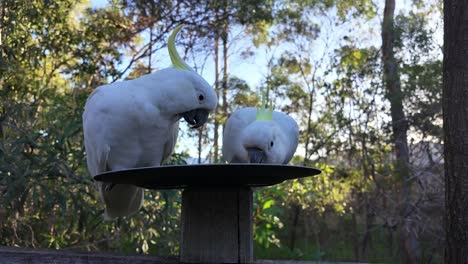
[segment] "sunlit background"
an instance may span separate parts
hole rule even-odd
[[[180,191],[146,192],[144,208],[136,215],[113,222],[102,222],[103,205],[99,200],[86,167],[81,116],[86,98],[98,85],[135,78],[171,66],[166,47],[168,34],[179,24],[186,24],[177,38],[177,48],[188,64],[207,80],[219,94],[218,108],[202,130],[191,130],[182,120],[177,147],[168,164],[223,162],[222,151],[223,125],[232,112],[241,107],[258,106],[260,92],[268,90],[268,97],[275,109],[293,116],[300,128],[300,143],[291,164],[311,166],[324,170],[321,175],[255,190],[255,257],[266,259],[280,259],[401,263],[403,259],[417,260],[421,263],[442,263],[442,243],[443,179],[441,99],[442,21],[442,1],[396,0],[392,34],[394,64],[383,56],[382,39],[385,2],[376,0],[252,1],[102,1],[14,1],[6,0],[1,2],[0,119],[0,245],[40,248],[104,251],[158,255],[173,255],[179,252]],[[403,172],[399,166],[393,128],[402,122],[407,131],[408,169]],[[401,85],[400,93],[391,93],[384,80],[384,63],[397,67],[397,80]],[[404,112],[405,120],[392,119],[392,110],[396,106]]]

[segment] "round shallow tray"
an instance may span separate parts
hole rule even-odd
[[[320,170],[313,168],[301,166],[258,164],[199,164],[195,165],[183,165],[152,167],[148,167],[106,172],[95,176],[94,179],[98,181],[109,182],[117,184],[131,184],[148,189],[182,189],[194,187],[229,187],[244,186],[257,187],[274,185],[282,182],[286,180],[301,178],[321,174]]]

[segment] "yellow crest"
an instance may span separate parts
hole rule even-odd
[[[273,107],[271,101],[269,109],[266,108],[266,103],[267,105],[266,98],[266,92],[262,92],[262,103],[260,108],[257,108],[257,113],[256,120],[260,120],[271,121],[272,119],[273,111]]]
[[[175,38],[177,34],[181,29],[183,25],[178,25],[174,30],[169,37],[168,42],[168,49],[170,57],[171,60],[174,67],[177,68],[185,70],[191,70],[191,68],[187,65],[185,63],[179,55],[175,46]]]

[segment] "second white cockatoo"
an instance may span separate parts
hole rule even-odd
[[[266,109],[266,104],[264,100],[260,108],[249,107],[237,109],[229,118],[226,123],[223,136],[223,146],[222,148],[224,159],[230,163],[256,163],[279,164],[288,164],[295,152],[298,145],[299,130],[297,124],[294,119],[284,113]]]
[[[87,164],[91,177],[103,172],[125,169],[152,166],[158,166],[168,158],[174,149],[178,135],[179,121],[183,117],[194,129],[202,126],[207,120],[210,111],[214,110],[217,104],[217,97],[213,89],[205,80],[182,61],[175,47],[175,37],[182,26],[178,26],[169,37],[168,48],[173,67],[160,70],[132,80],[124,81],[101,86],[97,88],[92,92],[87,100],[83,115],[84,142],[87,158]],[[105,204],[104,218],[108,220],[133,214],[141,208],[144,195],[144,189],[131,185],[104,183],[100,182],[96,184],[101,199]]]

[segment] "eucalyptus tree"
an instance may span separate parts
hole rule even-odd
[[[466,178],[468,177],[466,167],[467,158],[466,139],[466,130],[468,125],[465,113],[467,108],[466,85],[465,81],[468,69],[468,56],[465,40],[468,34],[466,21],[468,16],[468,7],[465,1],[444,1],[444,47],[443,82],[444,135],[445,173],[446,193],[445,226],[446,232],[445,263],[466,263],[468,259],[468,247],[466,229],[468,216],[466,208],[467,192]]]
[[[148,251],[147,243],[162,230],[147,230],[150,219],[157,213],[118,223],[100,223],[100,209],[97,205],[97,195],[89,188],[90,180],[84,165],[85,155],[82,145],[81,116],[83,106],[89,92],[98,85],[120,78],[127,69],[122,67],[125,53],[137,47],[138,31],[133,18],[127,14],[117,5],[109,5],[102,8],[92,8],[80,3],[65,1],[2,1],[0,18],[1,38],[1,55],[0,125],[1,129],[0,142],[0,189],[1,217],[0,226],[2,234],[1,244],[11,246],[95,249],[120,249],[131,252],[137,248]],[[162,228],[172,228],[174,219],[170,217],[160,217]],[[176,248],[176,243],[169,240],[156,246],[169,251]],[[162,211],[167,200],[161,199],[151,208]]]

